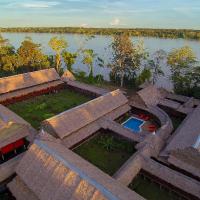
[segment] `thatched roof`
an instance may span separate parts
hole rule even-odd
[[[28,136],[30,132],[29,133],[29,128],[25,125],[21,124],[17,124],[10,122],[2,128],[0,130],[0,148],[1,148],[18,140],[24,138]]]
[[[62,76],[61,78],[63,79],[72,80],[70,81],[75,81],[76,80],[73,74],[71,74],[73,73],[68,70],[66,70]]]
[[[134,192],[128,189],[127,187],[120,184],[115,180],[105,174],[100,170],[60,144],[53,142],[36,140],[34,144],[30,148],[18,165],[16,170],[17,176],[8,186],[15,197],[19,200],[26,199],[23,197],[30,197],[35,200],[51,200],[49,199],[58,200],[108,200],[140,200],[144,199]]]
[[[111,91],[108,90],[103,88],[97,87],[93,85],[91,85],[77,81],[75,81],[67,80],[67,81],[63,79],[63,81],[66,81],[68,86],[68,87],[79,90],[80,91],[82,91],[89,94],[93,94],[97,96],[100,96],[105,94]]]
[[[64,112],[56,116],[51,118],[44,121],[43,125],[49,127],[51,127],[47,130],[53,129],[56,134],[62,139],[65,137],[78,130],[93,122],[103,116],[128,103],[127,99],[120,90],[117,90],[106,94],[105,95],[88,102],[79,106]]]
[[[189,164],[195,167],[200,171],[199,166],[200,168],[200,153],[197,149],[190,147],[188,148],[175,150],[171,152],[171,155],[184,162],[185,163]]]
[[[43,84],[49,82],[56,81],[54,80],[59,80],[60,78],[55,69],[51,68],[52,69],[47,69],[33,72],[21,74],[13,76],[6,77],[4,78],[0,78],[0,94],[2,94],[18,90],[30,87],[37,85]]]
[[[200,195],[200,185],[199,181],[196,180],[189,177],[177,170],[174,170],[160,163],[153,160],[154,159],[147,158],[146,160],[145,158],[145,162],[141,168],[149,174],[159,178],[162,182],[162,180],[166,183],[173,186],[172,188],[175,188],[180,190],[181,192],[182,190],[182,196],[187,198],[188,195],[189,199],[195,200],[193,199],[199,199]],[[157,198],[160,199],[162,198]]]
[[[17,141],[17,140],[25,137],[29,137],[28,141],[29,140],[33,140],[34,134],[35,136],[35,131],[28,122],[27,122],[19,116],[10,110],[6,107],[0,104],[0,147],[2,147],[13,142]]]
[[[63,84],[63,81],[59,80],[51,82],[49,82],[41,85],[37,85],[32,87],[21,89],[23,90],[18,90],[11,92],[0,95],[0,102],[3,102],[7,100],[7,99],[11,99],[16,97],[25,96],[28,94],[35,92],[44,90],[48,88],[55,87]]]
[[[0,117],[0,129],[4,127],[5,125],[6,127],[6,124]]]
[[[0,104],[0,124],[4,125],[8,123],[8,122],[12,122],[20,124],[24,124],[29,125],[28,122],[27,122],[22,118],[10,110],[6,107]]]
[[[167,146],[165,150],[167,152],[178,149],[184,149],[190,147],[194,147],[195,149],[195,143],[196,145],[199,138],[200,132],[200,106],[198,106],[192,113],[187,116],[183,122],[175,132],[172,137]]]
[[[163,97],[160,91],[157,87],[153,85],[150,85],[145,88],[137,92],[137,93],[146,105],[146,106],[150,105],[148,106],[154,106],[158,104],[159,102]]]

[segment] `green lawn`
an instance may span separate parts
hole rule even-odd
[[[147,179],[144,180],[140,175],[138,176],[137,176],[129,186],[129,187],[137,193],[139,194],[148,200],[181,200],[182,198],[177,196],[177,195],[173,193],[169,193],[166,189],[160,189],[159,185],[151,182]]]
[[[27,100],[10,105],[9,108],[31,124],[34,128],[39,129],[40,125],[40,123],[44,120],[56,115],[62,112],[71,108],[79,105],[90,100],[90,98],[81,94],[77,92],[72,91],[65,89],[67,90],[62,90],[55,94],[49,94],[36,97],[32,99]]]
[[[101,131],[93,138],[74,149],[74,151],[82,157],[90,162],[99,168],[106,173],[110,175],[113,175],[128,159],[135,151],[134,144],[135,146],[135,144],[129,141],[116,137],[115,137],[108,133],[108,131]]]

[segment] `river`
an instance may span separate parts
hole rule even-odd
[[[31,37],[35,43],[36,42],[42,44],[42,49],[44,53],[49,54],[54,54],[48,45],[50,38],[54,36],[60,36],[64,37],[67,41],[69,46],[67,50],[74,52],[81,46],[84,45],[85,48],[89,48],[93,49],[96,53],[106,61],[108,61],[111,56],[111,50],[107,47],[112,43],[112,38],[109,36],[98,36],[85,42],[86,38],[82,35],[74,34],[62,34],[40,33],[2,33],[2,36],[10,41],[10,42],[15,48],[19,47],[21,42],[27,37]],[[179,48],[187,45],[191,47],[195,53],[198,59],[200,60],[200,41],[191,40],[177,39],[162,39],[158,38],[148,37],[141,38],[133,37],[131,40],[136,41],[140,39],[144,41],[144,45],[147,51],[151,54],[160,49],[162,49],[168,52],[175,48]],[[165,72],[165,76],[158,79],[157,85],[163,87],[167,89],[172,89],[172,85],[170,79],[170,69],[163,63],[163,71]],[[106,68],[100,68],[96,63],[95,65],[94,74],[102,74],[106,80],[109,80],[109,69],[105,67]],[[88,72],[88,68],[81,63],[81,58],[79,58],[74,66],[74,69],[83,71]]]

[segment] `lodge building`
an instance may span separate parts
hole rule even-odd
[[[196,200],[200,199],[200,117],[200,100],[174,94],[163,89],[149,85],[127,98],[124,92],[117,90],[111,91],[78,82],[68,71],[61,78],[53,68],[4,78],[0,79],[0,165],[0,181],[3,181],[15,173],[15,177],[7,185],[13,196],[18,200],[28,199],[33,200],[47,200],[51,199],[58,200],[70,199],[77,200],[144,200],[144,197],[130,187],[138,175],[152,181],[171,193],[175,193],[181,199]],[[90,101],[65,111],[42,122],[40,130],[36,130],[26,121],[5,106],[44,94],[55,92],[64,88],[80,92],[93,97]],[[128,141],[134,146],[135,150],[117,169],[111,176],[102,169],[77,153],[73,150],[90,141],[103,131],[120,141]],[[138,130],[125,127],[124,123],[130,120],[139,123]],[[181,118],[182,120],[176,129],[173,123],[173,118]]]

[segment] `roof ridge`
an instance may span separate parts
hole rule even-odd
[[[38,147],[42,149],[47,153],[54,157],[54,158],[60,162],[66,167],[75,172],[83,179],[87,181],[93,186],[101,192],[102,192],[102,194],[106,196],[111,200],[120,200],[114,194],[101,184],[97,182],[97,181],[90,177],[83,171],[78,167],[77,167],[73,164],[64,159],[60,154],[49,147],[49,146],[41,141],[36,139],[34,142]],[[50,142],[53,143],[55,142]]]
[[[82,104],[72,108],[68,110],[62,112],[57,115],[54,116],[43,121],[47,121],[47,122],[53,119],[63,115],[64,114],[73,111],[71,110],[75,110],[77,109],[86,106],[84,105],[88,105],[98,100],[102,99],[106,96],[108,96],[115,92],[119,92],[123,94],[120,89],[116,89],[118,90],[115,90],[111,92],[105,94],[97,98],[91,100]]]
[[[15,77],[25,75],[25,76],[30,74],[40,72],[54,69],[55,70],[54,68],[46,68],[48,69],[44,69],[30,72],[22,73],[13,75],[0,78],[0,80],[7,79],[12,78],[10,77]]]

